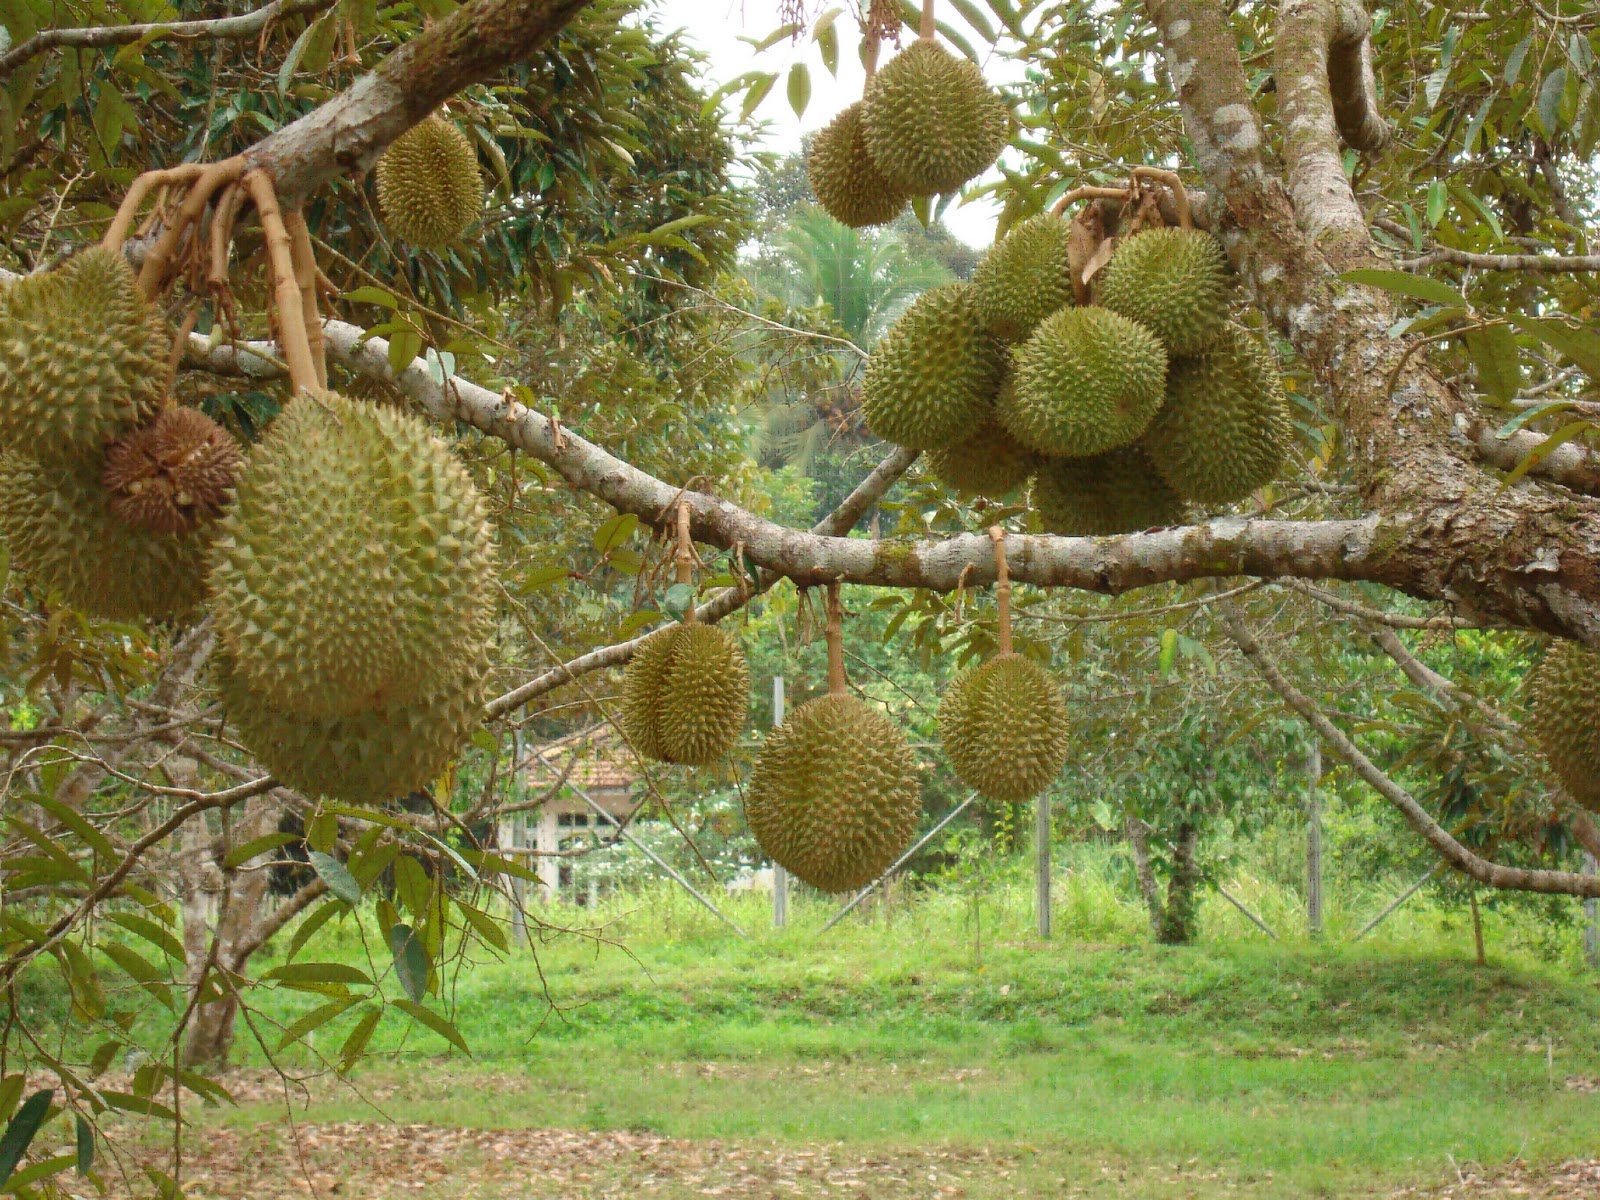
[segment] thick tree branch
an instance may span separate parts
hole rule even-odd
[[[1545,435],[1529,429],[1520,429],[1505,437],[1499,436],[1493,423],[1476,413],[1463,411],[1456,417],[1456,426],[1484,463],[1503,471],[1512,471],[1547,440]],[[1600,495],[1600,461],[1591,449],[1573,442],[1566,442],[1547,453],[1529,474],[1590,496]]]
[[[1501,889],[1581,896],[1600,896],[1600,878],[1568,872],[1507,867],[1481,858],[1451,836],[1411,794],[1379,769],[1315,704],[1288,679],[1258,641],[1230,601],[1216,607],[1231,638],[1282,700],[1315,730],[1329,750],[1405,816],[1408,821],[1449,865],[1459,872],[1488,885]]]
[[[1379,116],[1371,58],[1370,19],[1358,0],[1287,0],[1281,7],[1273,59],[1288,168],[1288,185],[1301,226],[1314,238],[1331,229],[1365,235],[1367,223],[1343,168],[1342,141],[1364,151],[1378,151],[1388,143],[1391,132]]]
[[[245,155],[248,167],[263,169],[270,175],[280,198],[289,208],[337,177],[366,173],[389,143],[464,87],[488,79],[549,43],[591,0],[471,0],[440,22],[409,40],[346,91],[252,147]]]
[[[19,43],[0,56],[0,83],[4,82],[23,62],[55,48],[100,48],[127,45],[144,40],[242,40],[257,36],[274,20],[321,11],[331,7],[335,0],[273,0],[261,8],[249,13],[214,19],[45,30]]]
[[[1436,247],[1418,257],[1397,261],[1394,265],[1400,269],[1412,272],[1422,272],[1440,263],[1462,266],[1480,270],[1568,274],[1600,271],[1600,255],[1520,254],[1493,254],[1472,252],[1445,247]]]

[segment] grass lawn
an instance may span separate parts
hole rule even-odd
[[[194,1196],[306,1195],[307,1178],[329,1195],[514,1198],[629,1196],[1094,1197],[1600,1196],[1600,1111],[1600,985],[1531,964],[1486,968],[1444,953],[1226,941],[1187,949],[1020,941],[974,948],[914,909],[890,923],[863,921],[818,938],[814,923],[745,940],[707,922],[643,914],[607,931],[628,950],[567,937],[506,961],[477,962],[445,981],[454,1016],[475,1057],[447,1056],[445,1042],[395,1011],[384,1017],[370,1062],[345,1086],[324,1076],[293,1102],[293,1130],[276,1080],[258,1069],[243,1076],[241,1108],[208,1115],[192,1136]],[[286,1024],[317,998],[276,992],[256,1020]],[[323,951],[358,958],[355,939],[330,928]],[[331,1025],[317,1035],[332,1054],[343,1030]]]

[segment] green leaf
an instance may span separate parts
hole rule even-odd
[[[306,827],[305,840],[308,849],[331,854],[337,840],[338,826],[336,814],[324,810],[317,813]]]
[[[572,572],[568,567],[548,566],[535,569],[526,576],[518,589],[520,594],[527,594],[572,577]]]
[[[1600,383],[1600,334],[1571,325],[1558,318],[1535,318],[1520,314],[1509,314],[1509,318],[1517,327],[1539,339],[1573,362],[1593,381]]]
[[[149,942],[177,961],[184,962],[187,958],[182,944],[172,932],[156,922],[134,913],[124,912],[113,912],[107,915],[109,920]]]
[[[801,26],[792,22],[783,24],[763,38],[758,40],[743,36],[738,40],[744,41],[753,46],[755,53],[761,53],[787,38],[797,37],[803,31]]]
[[[406,328],[395,331],[389,339],[387,361],[393,375],[399,377],[418,355],[422,349],[423,339],[419,332]]]
[[[324,962],[320,963],[287,963],[271,969],[261,976],[262,981],[274,981],[286,983],[332,983],[370,986],[373,981],[365,972],[349,964]]]
[[[88,1176],[93,1168],[96,1146],[95,1134],[92,1126],[82,1114],[76,1114],[76,1171],[81,1176]]]
[[[316,29],[316,23],[312,22],[296,39],[280,66],[277,78],[277,88],[280,96],[286,94],[296,72]]]
[[[1442,282],[1428,277],[1395,270],[1365,268],[1345,272],[1340,276],[1343,280],[1403,295],[1434,304],[1458,308],[1466,308],[1466,300],[1461,293]]]
[[[471,1054],[467,1044],[455,1026],[443,1017],[431,1011],[420,1004],[409,1000],[396,1000],[393,1005],[438,1034],[464,1053]]]
[[[403,989],[412,1001],[419,1002],[426,996],[431,963],[420,936],[408,924],[396,924],[389,930],[388,939],[394,959],[396,975]]]
[[[360,1057],[370,1040],[382,1017],[381,1009],[373,1009],[366,1012],[351,1031],[340,1050],[339,1055],[341,1071],[348,1071]]]
[[[1538,405],[1524,410],[1509,420],[1495,431],[1495,437],[1502,439],[1506,438],[1534,421],[1561,413],[1573,411],[1575,407],[1571,401],[1557,400]]]
[[[1584,420],[1571,423],[1547,437],[1540,445],[1533,448],[1506,477],[1502,484],[1503,489],[1513,485],[1561,445],[1596,427],[1591,422]]]
[[[668,588],[663,598],[663,610],[675,620],[682,620],[695,600],[695,590],[692,584],[676,583]]]
[[[649,236],[653,238],[660,238],[683,232],[704,225],[714,219],[710,214],[699,213],[685,216],[665,223],[649,231]]]
[[[631,639],[643,629],[663,620],[663,614],[653,610],[640,610],[629,615],[618,627],[618,636],[622,639]]]
[[[1501,223],[1495,213],[1474,193],[1462,185],[1457,184],[1450,187],[1451,194],[1461,209],[1474,211],[1488,228],[1497,242],[1504,240],[1504,232]]]
[[[502,925],[488,914],[470,905],[462,903],[458,900],[456,905],[457,909],[483,939],[502,953],[509,951],[509,941]]]
[[[1538,116],[1546,136],[1554,137],[1558,130],[1560,104],[1565,90],[1567,79],[1567,71],[1565,67],[1558,67],[1546,76],[1540,89],[1537,104]]]
[[[10,1180],[48,1114],[55,1090],[46,1088],[37,1092],[28,1098],[7,1125],[0,1142],[0,1185]]]
[[[362,887],[343,863],[326,853],[313,850],[308,856],[314,869],[333,895],[354,907],[362,898]]]
[[[341,1014],[357,1003],[362,998],[355,996],[350,996],[320,1005],[291,1024],[285,1031],[278,1044],[277,1049],[280,1053],[289,1046]]]
[[[74,1154],[61,1154],[34,1164],[18,1172],[10,1178],[6,1186],[7,1191],[15,1191],[19,1194],[33,1195],[32,1191],[24,1191],[29,1185],[72,1168],[77,1158]]]
[[[776,83],[777,73],[758,73],[754,83],[747,92],[740,116],[742,120],[747,120],[765,99]]]
[[[643,556],[637,551],[629,547],[623,547],[612,551],[609,557],[609,565],[614,569],[624,574],[630,575],[636,575],[642,570],[644,563]]]
[[[299,923],[291,940],[285,958],[291,961],[315,933],[335,915],[350,911],[350,905],[334,897],[319,907]]]
[[[349,303],[358,303],[373,304],[392,310],[397,310],[399,306],[397,298],[387,290],[376,286],[363,286],[341,295],[341,299]]]
[[[797,117],[802,117],[811,97],[811,84],[808,67],[802,62],[797,62],[792,65],[789,74],[787,88],[788,99],[791,107]]]
[[[1161,634],[1159,656],[1159,672],[1164,677],[1171,676],[1175,666],[1179,640],[1177,631],[1173,629],[1167,629]]]
[[[600,554],[605,554],[619,546],[629,538],[639,525],[638,515],[631,513],[619,513],[605,521],[593,535],[593,546]]]
[[[272,833],[246,842],[235,848],[223,859],[224,867],[235,868],[241,866],[257,856],[300,840],[294,833]]]
[[[1520,75],[1524,61],[1532,45],[1533,39],[1530,35],[1517,44],[1507,57],[1504,72],[1504,80],[1507,87],[1514,87]]]
[[[1448,208],[1448,191],[1442,180],[1435,180],[1429,185],[1426,212],[1427,225],[1431,228],[1436,228],[1445,216]]]
[[[824,66],[835,79],[838,75],[839,45],[837,29],[831,18],[824,24],[820,23],[814,34],[814,39],[818,44]],[[837,16],[838,9],[834,9],[829,11]]]
[[[8,1120],[13,1114],[26,1086],[27,1078],[25,1074],[18,1072],[4,1077],[0,1082],[0,1120]]]
[[[1502,405],[1509,405],[1520,391],[1522,380],[1519,348],[1514,334],[1508,326],[1498,325],[1468,333],[1465,338],[1468,351],[1474,365],[1479,383],[1485,392]]]

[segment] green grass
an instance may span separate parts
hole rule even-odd
[[[1388,1194],[1395,1186],[1453,1178],[1452,1162],[1551,1164],[1595,1150],[1600,1100],[1567,1081],[1600,1078],[1600,992],[1595,981],[1525,958],[1483,969],[1429,937],[1426,909],[1374,946],[1247,940],[1209,905],[1207,926],[1225,935],[1193,949],[1028,939],[1028,905],[1015,894],[990,897],[982,956],[975,954],[969,907],[952,896],[909,901],[819,934],[826,905],[800,902],[791,929],[771,931],[762,898],[730,905],[753,937],[743,940],[676,893],[664,888],[605,908],[603,937],[563,935],[509,959],[446,969],[445,1000],[475,1059],[442,1059],[443,1042],[397,1013],[388,1014],[355,1081],[399,1121],[458,1127],[629,1130],[766,1147],[832,1142],[865,1156],[985,1147],[1014,1163],[1004,1180],[977,1171],[963,1195],[1053,1195],[1073,1186],[1100,1195],[1302,1197]],[[357,1095],[321,1089],[306,1116],[315,1121],[378,1119]],[[328,928],[303,956],[360,958],[352,931]],[[265,996],[260,1021],[286,1023],[315,1000],[283,991]],[[1136,937],[1138,911],[1121,902],[1094,917],[1102,934]],[[226,1119],[239,1128],[282,1120],[282,1108],[250,1104]],[[341,1030],[328,1026],[318,1045],[336,1048]]]

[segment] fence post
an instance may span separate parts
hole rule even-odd
[[[1047,790],[1040,793],[1036,801],[1035,845],[1036,857],[1036,915],[1038,936],[1043,940],[1049,940],[1052,930],[1052,872],[1051,837],[1052,827],[1050,794]]]
[[[1320,742],[1313,740],[1307,756],[1308,797],[1307,802],[1308,825],[1307,844],[1307,911],[1309,931],[1313,937],[1322,937],[1324,926],[1323,859],[1322,848],[1322,811],[1319,786],[1322,769]]]
[[[788,901],[788,872],[783,866],[774,864],[773,871],[772,915],[774,928],[784,928],[787,923]],[[772,701],[773,713],[772,726],[775,730],[783,723],[785,716],[785,679],[783,675],[774,676]]]

